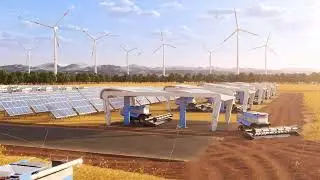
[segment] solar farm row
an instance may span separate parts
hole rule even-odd
[[[100,88],[88,88],[86,89],[82,89],[44,92],[37,92],[21,93],[23,92],[15,93],[0,93],[0,111],[5,111],[10,117],[16,116],[47,112],[51,113],[54,118],[57,119],[65,118],[74,116],[91,114],[104,111],[103,106],[103,100],[99,97],[101,90]],[[166,97],[147,97],[141,96],[136,98],[136,105],[145,105],[163,102],[166,101]],[[124,102],[123,97],[115,97],[110,99],[110,105],[111,109],[116,110],[120,109],[124,106]]]

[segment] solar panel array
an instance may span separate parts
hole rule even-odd
[[[156,97],[152,96],[148,96],[146,97],[151,104],[158,103],[161,101]]]
[[[136,103],[139,105],[146,105],[150,104],[149,100],[145,97],[143,96],[139,96],[137,97],[136,98]]]
[[[52,114],[54,118],[58,119],[63,118],[71,117],[75,116],[80,115],[90,114],[98,112],[103,112],[104,110],[103,100],[99,98],[102,88],[70,88],[51,86],[44,87],[38,86],[40,87],[31,87],[19,90],[20,91],[8,93],[6,90],[7,88],[2,92],[0,90],[0,111],[6,111],[9,116],[15,116],[31,114],[36,113],[44,113],[48,112]],[[162,102],[167,100],[165,97],[147,97],[141,96],[136,98],[136,105],[144,105]],[[114,97],[109,99],[111,110],[117,110],[123,108],[124,104],[124,97]],[[15,89],[19,89],[19,87],[14,87]]]
[[[39,98],[35,99],[30,99],[26,100],[27,102],[36,113],[40,113],[49,112],[49,110],[47,106],[46,107],[46,103],[49,102],[45,99]]]
[[[47,105],[47,106],[49,110],[56,119],[58,119],[70,117],[77,116],[77,113],[73,110],[71,105],[67,102],[65,101],[62,101],[58,102],[49,102]]]
[[[110,98],[109,101],[111,105],[114,110],[121,109],[123,106],[124,108],[124,98],[122,97],[117,97],[113,98]]]
[[[161,102],[167,101],[167,100],[164,96],[160,96],[156,98]]]
[[[87,89],[80,89],[78,90],[80,94],[88,100],[98,112],[103,112],[104,110],[103,105],[103,101],[104,100],[100,99],[100,93],[102,89],[103,88],[89,88]]]
[[[2,106],[5,110],[9,116],[17,116],[21,115],[32,114],[33,112],[29,107],[29,106],[25,101],[21,100],[15,100],[11,101],[3,101],[1,102]]]

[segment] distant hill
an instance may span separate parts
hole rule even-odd
[[[58,72],[71,72],[75,73],[80,72],[93,72],[95,67],[89,66],[85,64],[71,64],[67,65],[58,65]],[[188,73],[194,74],[195,73],[208,73],[208,68],[200,67],[190,67],[177,66],[173,67],[167,67],[167,73],[179,73],[183,74]],[[157,67],[153,68],[144,66],[134,65],[130,65],[130,74],[149,74],[154,73],[160,75],[162,74],[162,67]],[[99,73],[114,75],[119,74],[117,75],[122,75],[126,73],[126,67],[119,66],[113,65],[99,65],[98,68]],[[269,73],[304,73],[309,74],[313,72],[318,72],[320,71],[315,69],[299,68],[287,68],[279,70],[269,70]],[[17,64],[10,65],[0,66],[0,70],[6,70],[10,72],[18,71],[22,71],[26,72],[29,68],[25,65]],[[31,71],[53,71],[54,67],[53,63],[42,64],[37,66],[31,67]],[[241,68],[240,72],[260,74],[264,73],[264,70],[260,69],[248,68]],[[220,68],[216,67],[218,68],[214,68],[214,71],[219,74],[230,73],[235,72],[235,69],[231,68]]]

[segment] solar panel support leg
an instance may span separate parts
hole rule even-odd
[[[180,115],[179,124],[179,128],[186,128],[186,109],[187,103],[186,105],[188,98],[184,97],[181,98],[182,100],[179,106],[180,107],[179,111],[180,109]]]
[[[232,107],[234,102],[234,99],[226,101],[226,106],[225,119],[227,124],[229,124],[231,120]]]
[[[212,115],[211,130],[212,131],[216,131],[219,118],[220,111],[221,107],[221,98],[222,97],[218,96],[213,98],[216,98],[214,99],[214,103],[212,104],[213,110]]]
[[[103,101],[104,108],[106,115],[105,114],[106,125],[109,126],[111,125],[111,109],[109,101],[109,98],[105,99]]]
[[[124,105],[123,109],[124,115],[124,125],[130,125],[130,107],[131,103],[130,103],[132,98],[131,98],[127,96],[125,96],[124,99]]]
[[[244,103],[245,99],[245,92],[244,91],[240,91],[239,94],[239,103],[242,104]]]

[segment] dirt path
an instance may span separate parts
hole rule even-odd
[[[227,137],[222,141],[210,145],[204,154],[196,161],[188,163],[187,168],[189,173],[186,175],[185,179],[247,179],[257,179],[261,180],[276,179],[320,179],[320,143],[305,141],[300,137],[296,137],[269,139],[263,139],[252,141],[246,140],[239,136]],[[270,122],[274,125],[278,125],[303,124],[303,117],[302,112],[303,104],[303,94],[288,93],[279,95],[281,96],[261,111],[267,112],[271,115]]]

